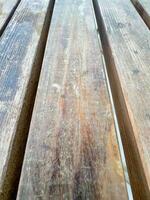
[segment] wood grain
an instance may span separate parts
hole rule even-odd
[[[135,7],[145,22],[149,28],[150,30],[150,1],[148,0],[131,0],[135,6]]]
[[[150,126],[150,84],[149,80],[150,76],[150,58],[149,54],[150,50],[150,32],[129,0],[94,0],[94,4],[102,40],[107,67],[112,89],[122,136],[122,141],[123,141],[126,154],[127,162],[135,199],[150,199]]]
[[[127,199],[127,195],[123,171],[120,158],[109,99],[108,95],[103,67],[101,48],[99,44],[92,4],[91,0],[57,0],[54,9],[46,50],[35,103],[25,156],[19,188],[18,196],[17,200],[40,199],[65,199],[88,199],[92,200],[101,199],[109,199],[113,200]]]
[[[38,0],[22,0],[17,9],[12,19],[5,30],[5,31],[0,40],[0,199],[12,199],[16,188],[22,161],[26,140],[34,98],[36,90],[44,49],[46,33],[49,26],[52,3],[54,1],[44,0],[46,1]]]
[[[0,35],[1,35],[6,26],[14,12],[20,1],[21,0],[0,0]]]

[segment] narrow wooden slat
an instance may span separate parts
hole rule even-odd
[[[0,35],[1,35],[6,25],[13,14],[20,1],[21,0],[0,0]]]
[[[112,89],[121,131],[129,169],[131,181],[133,187],[135,199],[150,199],[150,100],[150,58],[149,54],[150,50],[150,32],[139,15],[134,8],[132,4],[129,0],[94,0],[94,4],[102,40],[107,67]]]
[[[6,29],[0,40],[0,199],[13,199],[14,191],[16,188],[23,155],[29,124],[31,111],[34,98],[41,65],[45,42],[46,33],[49,25],[52,3],[54,1],[44,0],[22,0],[17,9],[12,19]]]
[[[30,199],[88,199],[92,200],[99,199],[115,199],[113,200],[127,199],[127,194],[125,184],[124,176],[119,153],[111,110],[103,68],[102,55],[98,43],[98,39],[91,0],[57,0],[54,9],[41,75],[31,124],[25,157],[17,200]]]
[[[139,13],[142,17],[145,22],[149,28],[150,30],[150,1],[148,0],[131,0],[135,6],[135,7]]]

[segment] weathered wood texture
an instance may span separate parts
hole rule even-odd
[[[34,97],[41,65],[44,48],[46,32],[48,28],[47,20],[50,21],[50,8],[52,5],[52,1],[46,0],[22,0],[15,12],[13,17],[6,29],[0,40],[0,198],[1,200],[10,198],[11,200],[14,191],[17,178],[18,178],[26,140],[30,117]]]
[[[150,100],[150,47],[150,32],[139,15],[134,8],[132,4],[129,0],[94,0],[95,9],[100,30],[106,62],[114,98],[123,141],[125,149],[131,180],[134,191],[135,199],[150,199]]]
[[[150,1],[148,0],[131,0],[135,6],[135,7],[145,22],[149,28],[150,30]]]
[[[20,1],[21,0],[0,0],[0,35],[1,35],[6,25],[14,12],[17,6]]]
[[[127,199],[127,195],[124,178],[114,127],[103,68],[102,55],[100,51],[93,11],[92,0],[57,0],[55,5],[42,69],[29,135],[21,178],[17,200],[40,199],[102,199],[115,199],[113,200]]]

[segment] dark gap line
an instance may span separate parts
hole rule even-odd
[[[13,15],[15,12],[17,8],[21,1],[22,0],[18,0],[18,1],[11,11],[4,24],[0,30],[0,37],[1,37],[5,30],[9,22],[13,16]]]
[[[136,10],[139,14],[140,16],[143,20],[147,27],[150,29],[150,17],[146,10],[144,8],[139,1],[131,0],[132,3]]]
[[[124,150],[122,142],[121,137],[119,126],[116,112],[113,99],[112,93],[110,85],[110,81],[109,80],[107,71],[106,66],[104,55],[103,54],[102,59],[103,59],[104,71],[107,87],[108,92],[110,101],[111,107],[112,112],[115,126],[116,136],[118,144],[121,160],[124,176],[125,183],[126,187],[127,195],[128,193],[128,198],[129,200],[133,200],[133,196],[132,192],[131,185],[128,172],[127,167],[125,156]],[[92,8],[93,10],[94,18],[97,31],[98,31],[98,38],[100,49],[102,48],[100,35],[98,29],[96,18],[94,10],[94,4]]]
[[[114,103],[120,130],[121,136],[122,141],[125,153],[126,160],[129,174],[132,190],[134,199],[139,200],[141,199],[148,200],[149,195],[149,191],[144,172],[141,160],[139,155],[139,151],[137,147],[129,115],[127,109],[126,104],[122,90],[120,82],[116,68],[115,63],[107,34],[104,23],[99,6],[97,0],[93,0],[93,3],[97,22],[101,41],[106,65],[107,72],[113,97],[113,101]]]
[[[111,89],[107,71],[106,66],[104,55],[102,57],[103,61],[104,73],[105,75],[107,88],[109,96],[111,107],[113,117],[114,121],[115,128],[116,134],[116,136],[118,144],[120,155],[123,171],[124,177],[126,188],[127,193],[128,197],[129,200],[133,200],[133,197],[129,175],[126,162],[124,150],[121,138],[119,126],[117,116],[115,107],[114,103]],[[96,18],[94,10],[94,5],[93,8],[94,16],[96,28],[98,32],[98,38],[100,49],[102,48],[101,43],[100,35],[98,29]],[[102,50],[103,52],[103,49]]]
[[[6,173],[6,178],[4,181],[4,187],[8,192],[8,194],[2,199],[5,200],[15,200],[17,196],[17,193],[20,179],[23,162],[25,153],[29,130],[35,101],[40,74],[42,68],[42,64],[47,40],[53,12],[55,1],[56,0],[50,0],[48,11],[46,15],[44,24],[40,39],[40,41],[37,48],[36,55],[34,60],[34,64],[32,68],[31,76],[28,84],[21,113],[18,122],[15,140],[14,141],[8,165],[8,169]]]

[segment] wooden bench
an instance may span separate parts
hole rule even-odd
[[[140,199],[145,200],[150,199],[150,33],[139,14],[138,14],[129,0],[94,0],[95,9],[103,46],[110,82],[113,93],[116,109],[125,150],[129,172],[133,189],[134,197],[136,200]]]
[[[142,17],[149,28],[150,30],[150,1],[148,0],[131,0],[135,6],[135,7],[139,13]]]
[[[52,5],[53,5],[53,1],[45,0],[22,0],[19,5],[13,17],[6,28],[0,40],[0,200],[9,199],[13,199],[20,173],[25,146],[31,115],[38,79],[40,71],[40,67],[44,50],[45,44],[46,33],[49,25]],[[5,1],[11,3],[6,16],[0,14],[0,27],[2,27],[9,15],[9,13],[14,7],[17,1]],[[1,7],[4,9],[5,0],[3,2],[4,7]]]
[[[14,12],[20,1],[21,0],[0,0],[0,35],[1,35],[3,31],[10,19]]]
[[[92,1],[57,0],[55,5],[47,43],[38,89],[33,112],[29,134],[19,188],[17,200],[26,199],[88,199],[92,200],[105,199],[128,199],[125,180],[120,157],[111,108],[104,71],[105,65],[103,58],[101,45],[98,39]]]

